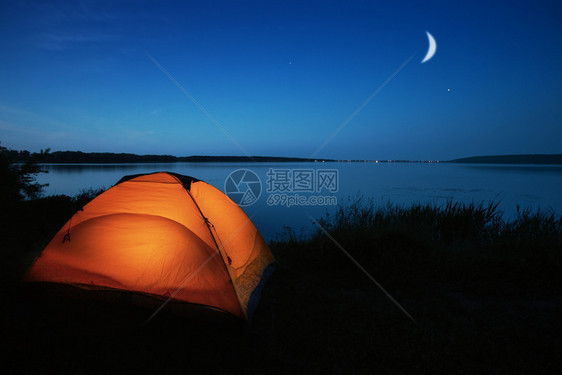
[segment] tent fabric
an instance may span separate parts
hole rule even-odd
[[[222,192],[207,183],[190,177],[164,172],[126,177],[75,213],[53,238],[27,272],[25,281],[69,284],[93,289],[104,287],[144,293],[171,298],[175,300],[218,308],[243,318],[248,318],[250,300],[254,299],[265,270],[273,264],[274,258],[259,232],[244,212]]]

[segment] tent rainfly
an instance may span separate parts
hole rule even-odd
[[[92,290],[102,289],[142,293],[159,299],[199,305],[225,311],[244,319],[250,319],[256,306],[261,286],[273,268],[274,257],[256,228],[244,212],[223,193],[209,184],[191,177],[166,172],[123,177],[117,184],[94,199],[73,215],[42,252],[25,275],[25,281],[64,284]]]

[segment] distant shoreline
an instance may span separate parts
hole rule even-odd
[[[77,151],[57,151],[38,154],[25,151],[6,150],[8,155],[12,162],[25,162],[33,157],[39,164],[121,164],[144,163],[179,163],[183,162],[202,163],[222,162],[231,163],[297,163],[330,162],[373,163],[453,163],[476,164],[489,164],[562,165],[562,154],[533,154],[477,156],[447,160],[410,160],[400,159],[396,160],[386,159],[371,160],[367,159],[335,159],[263,156],[208,156],[198,155],[181,157],[170,155],[142,155],[127,153],[92,153]]]
[[[333,162],[338,160],[328,159],[317,159],[290,157],[252,156],[205,156],[197,155],[193,156],[179,157],[171,155],[140,155],[128,153],[87,153],[79,151],[57,151],[40,155],[37,159],[37,162],[43,164],[118,164],[141,163],[168,163],[189,162],[198,163],[221,162],[242,162],[246,163],[259,162]],[[32,155],[28,153],[16,151],[17,155],[12,159],[23,162]]]
[[[446,163],[461,163],[484,164],[526,164],[549,165],[562,165],[562,154],[522,154],[518,155],[503,155],[481,156],[462,158],[446,161]]]

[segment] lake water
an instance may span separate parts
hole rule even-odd
[[[283,232],[285,226],[293,228],[297,233],[310,231],[313,227],[309,216],[320,217],[335,209],[334,198],[339,205],[360,196],[382,206],[388,202],[403,205],[420,202],[440,205],[449,200],[467,202],[500,202],[499,207],[507,218],[513,217],[517,204],[524,208],[553,210],[558,215],[562,214],[562,166],[449,164],[441,163],[333,163],[182,163],[162,164],[158,163],[126,164],[85,164],[43,165],[49,173],[38,176],[39,183],[50,183],[44,193],[74,195],[85,189],[109,188],[125,175],[163,171],[168,171],[190,176],[203,180],[225,192],[225,182],[230,174],[239,169],[248,169],[260,178],[261,193],[255,203],[242,207],[268,241],[273,239]],[[258,185],[241,183],[238,187],[241,191]],[[295,199],[300,199],[299,204],[294,203]]]

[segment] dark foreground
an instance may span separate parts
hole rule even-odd
[[[321,233],[310,239],[299,239],[290,233],[284,241],[270,244],[280,265],[266,286],[252,326],[221,319],[186,318],[163,311],[147,324],[143,324],[153,310],[129,305],[126,301],[107,303],[94,299],[71,299],[24,288],[18,281],[35,256],[71,214],[87,200],[87,196],[79,198],[58,197],[21,203],[2,212],[2,284],[3,300],[0,323],[5,350],[3,367],[12,372],[121,372],[191,373],[195,371],[262,373],[337,372],[390,373],[415,372],[494,373],[555,372],[560,366],[560,349],[562,345],[562,221],[553,215],[522,212],[518,219],[510,223],[503,222],[493,208],[452,205],[440,208],[423,207],[374,209],[360,204],[353,205],[321,223],[330,233],[405,309],[418,322],[413,324],[331,240]]]

